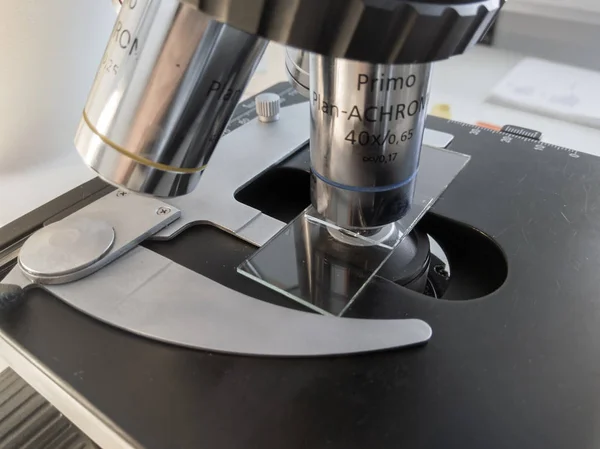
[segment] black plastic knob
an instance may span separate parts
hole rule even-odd
[[[24,296],[24,290],[20,286],[9,284],[0,284],[0,311],[4,311],[12,309],[20,303]]]

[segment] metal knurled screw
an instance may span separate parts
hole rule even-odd
[[[167,207],[160,207],[156,210],[156,214],[159,215],[166,215],[170,213],[171,211],[171,209]]]
[[[117,197],[123,197],[127,195],[128,193],[125,191],[118,191],[116,194]]]

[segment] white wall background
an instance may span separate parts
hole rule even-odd
[[[600,5],[597,0],[571,0],[567,1],[563,0],[513,0],[509,3],[537,4],[540,5],[551,5],[561,7],[566,7],[574,9],[593,10],[600,11]]]
[[[551,17],[562,18],[589,23],[600,23],[600,0],[508,0],[504,8],[508,11],[533,14]]]
[[[524,54],[600,71],[600,53],[597,46],[600,41],[600,0],[507,0],[498,22],[495,37],[495,46]]]

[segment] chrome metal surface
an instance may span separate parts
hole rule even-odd
[[[238,202],[234,197],[235,193],[261,173],[282,160],[307,143],[309,135],[308,104],[303,103],[281,108],[279,121],[271,123],[267,126],[255,119],[233,132],[223,137],[197,189],[188,195],[167,201],[182,211],[181,218],[154,236],[157,239],[169,239],[185,228],[195,223],[211,223],[244,239],[259,246],[269,240],[277,231],[283,227],[284,223],[267,216],[255,209]],[[261,226],[255,226],[259,221]]]
[[[307,143],[309,138],[309,111],[306,103],[281,108],[280,120],[266,127],[255,119],[235,131],[223,137],[197,189],[189,195],[168,200],[169,203],[181,210],[181,218],[151,237],[160,240],[170,239],[189,226],[198,223],[211,223],[257,246],[262,246],[284,227],[285,223],[263,214],[259,211],[237,201],[234,197],[235,193],[257,176],[284,159]],[[435,147],[446,142],[449,144],[454,137],[449,134],[425,131],[423,143]],[[230,162],[236,160],[235,165]]]
[[[79,210],[64,219],[34,233],[23,246],[19,262],[19,268],[27,278],[39,284],[61,284],[78,280],[90,275],[109,264],[136,246],[141,242],[181,216],[179,210],[158,200],[138,195],[128,194],[124,195],[120,192],[113,192]],[[107,243],[106,225],[113,233],[114,241],[110,246],[110,250],[98,255]],[[85,240],[91,238],[100,240],[91,244]],[[94,229],[91,233],[85,229],[86,225]],[[156,213],[160,210],[169,211],[165,213]]]
[[[480,40],[495,18],[504,0],[368,0],[329,0],[325,1],[305,0],[222,0],[218,1],[200,0],[184,0],[219,20],[242,30],[297,48],[325,55],[382,64],[428,62],[447,58],[460,53]]]
[[[395,348],[425,343],[431,336],[431,328],[422,320],[367,320],[326,317],[272,305],[239,293],[183,267],[145,248],[139,247],[93,275],[73,283],[57,286],[45,286],[46,289],[72,306],[93,317],[117,327],[149,338],[173,344],[219,352],[249,355],[295,357],[351,354]],[[8,277],[11,283],[27,285],[27,279],[16,269]]]
[[[310,144],[313,175],[312,202],[319,213],[337,225],[350,228],[369,228],[382,226],[397,221],[405,215],[412,202],[427,112],[431,68],[431,64],[395,65],[379,65],[329,58],[313,54],[310,61],[311,73],[311,131]]]
[[[300,94],[307,98],[310,98],[310,62],[309,53],[292,47],[286,47],[285,65],[288,81]]]
[[[113,227],[104,220],[97,218],[93,219],[85,216],[71,216],[47,226],[34,233],[24,244],[19,255],[19,264],[22,270],[30,276],[57,276],[69,274],[88,267],[102,258],[111,248],[115,239],[115,233]]]
[[[86,106],[76,139],[76,145],[85,162],[104,179],[126,189],[161,197],[172,197],[189,193],[195,188],[266,46],[265,40],[215,21],[191,6],[175,0],[137,0],[122,7]]]
[[[255,97],[255,105],[259,120],[264,123],[270,123],[279,120],[280,108],[280,96],[275,93],[270,93],[268,92],[260,94]]]
[[[396,224],[392,223],[379,228],[377,228],[368,232],[362,232],[357,235],[364,235],[368,238],[357,238],[354,234],[350,234],[341,228],[327,227],[327,232],[337,241],[351,247],[359,247],[372,246],[376,245],[380,242],[384,242],[390,239],[394,232],[396,232],[395,228]]]

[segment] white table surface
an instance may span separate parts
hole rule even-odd
[[[472,123],[483,121],[499,125],[512,124],[534,129],[543,132],[545,141],[600,156],[600,131],[485,103],[486,96],[493,86],[524,56],[503,51],[478,46],[467,54],[435,65],[430,106],[440,103],[451,104],[452,119]],[[0,176],[0,227],[4,225],[88,180],[94,178],[94,173],[83,164],[74,148],[66,156],[51,163],[29,167],[7,174]],[[283,62],[284,52],[281,46],[271,45],[267,51],[265,62],[255,76],[246,92],[246,97],[254,94],[273,84],[286,79]]]

